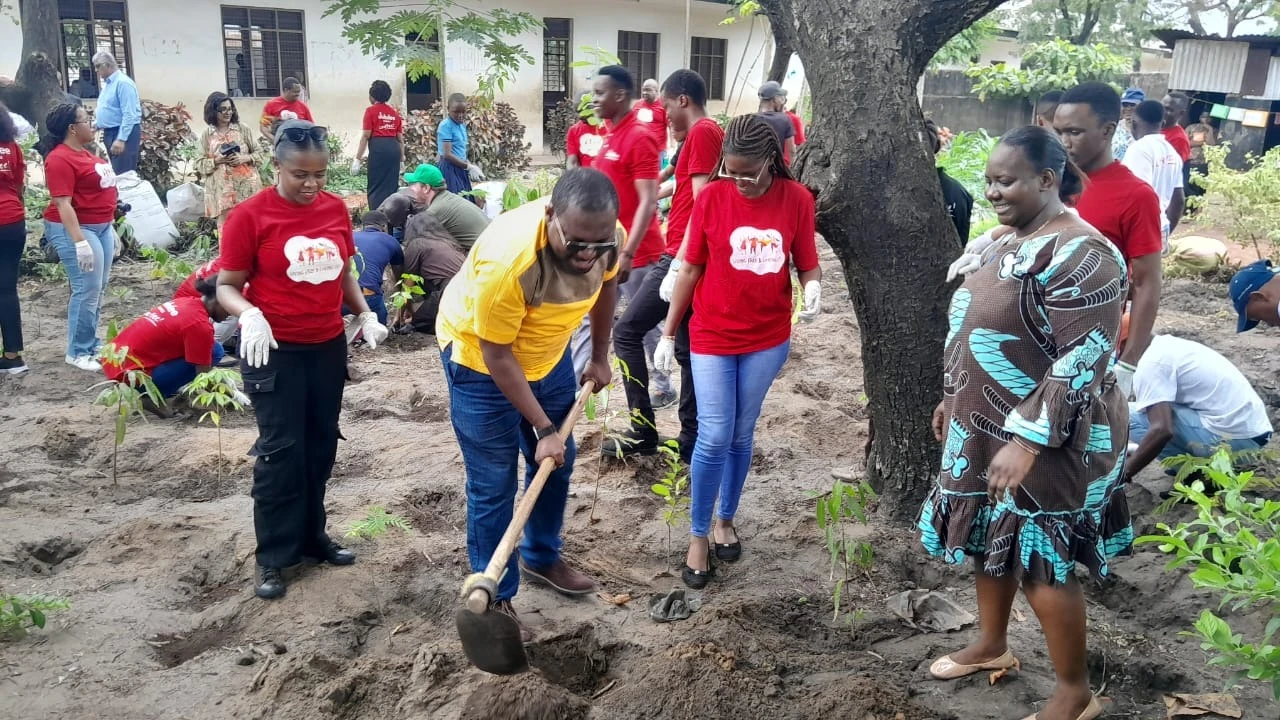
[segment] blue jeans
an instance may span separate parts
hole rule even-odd
[[[381,294],[375,295],[366,295],[365,300],[370,310],[375,313],[380,323],[386,325],[388,317],[385,301],[385,297]],[[351,309],[344,304],[342,310],[343,315],[356,313]]]
[[[137,170],[140,154],[140,143],[141,129],[140,125],[133,128],[130,138],[125,141],[125,150],[120,156],[110,155],[109,149],[117,138],[120,128],[103,128],[103,139],[113,171],[118,175],[128,172]]]
[[[150,376],[158,391],[166,398],[174,397],[180,388],[194,380],[197,374],[195,365],[180,357],[160,364],[150,371]],[[223,358],[225,354],[224,349],[220,343],[215,342],[213,346],[212,365],[216,366]]]
[[[110,223],[81,225],[83,236],[94,251],[94,266],[92,272],[81,271],[76,257],[75,244],[68,234],[63,224],[45,220],[45,232],[49,243],[55,248],[62,263],[66,269],[71,288],[71,295],[68,308],[68,330],[67,355],[72,357],[95,356],[101,343],[97,336],[100,309],[105,299],[115,247],[114,232]]]
[[[772,348],[742,355],[710,355],[691,353],[691,361],[698,411],[698,436],[693,450],[691,468],[691,535],[705,538],[710,530],[712,510],[718,498],[717,519],[730,522],[735,516],[752,458],[754,430],[765,396],[788,357],[789,340]]]
[[[1267,443],[1264,438],[1226,440],[1220,436],[1204,428],[1198,413],[1188,406],[1173,404],[1173,435],[1157,457],[1162,460],[1180,455],[1189,455],[1197,457],[1211,457],[1218,446],[1226,442],[1233,451],[1257,450]],[[1149,431],[1149,421],[1145,410],[1140,411],[1133,409],[1131,404],[1130,419],[1130,442],[1140,444]]]
[[[513,516],[518,479],[518,454],[523,454],[526,463],[525,484],[526,488],[536,473],[534,430],[488,375],[451,362],[451,346],[441,353],[450,396],[450,415],[466,469],[468,555],[473,572],[483,572]],[[560,535],[576,451],[572,437],[566,443],[565,464],[551,473],[538,498],[525,529],[519,555],[529,567],[546,568],[558,562],[562,545]],[[578,384],[568,352],[547,377],[530,383],[533,394],[550,419],[558,425],[566,418],[575,401]],[[519,583],[519,570],[514,553],[501,579],[495,601],[515,597]]]

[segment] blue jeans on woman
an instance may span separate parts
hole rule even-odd
[[[467,545],[472,572],[483,572],[513,516],[518,484],[517,461],[521,453],[526,461],[525,485],[526,489],[538,469],[534,460],[537,443],[531,427],[490,376],[451,361],[451,345],[442,352],[443,367],[450,394],[450,418],[462,453],[466,474],[467,520]],[[564,464],[550,474],[526,526],[518,553],[528,567],[540,569],[552,566],[559,560],[562,543],[560,536],[576,452],[572,436],[565,443]],[[568,352],[545,378],[529,383],[534,395],[548,417],[559,427],[572,408],[579,385]],[[507,600],[515,596],[521,579],[515,553],[509,558],[494,601]]]
[[[160,364],[151,370],[149,374],[157,389],[163,397],[168,398],[174,397],[183,386],[193,381],[197,374],[197,366],[181,357]],[[216,366],[225,356],[225,351],[220,343],[214,342],[212,357],[212,366]]]
[[[1188,406],[1172,404],[1173,425],[1171,438],[1158,455],[1158,459],[1162,460],[1181,455],[1207,458],[1212,456],[1219,445],[1225,443],[1235,452],[1261,449],[1269,440],[1270,434],[1248,439],[1236,439],[1228,440],[1205,428],[1198,413]],[[1145,410],[1135,410],[1132,403],[1130,409],[1130,433],[1129,442],[1140,444],[1149,432],[1149,420]]]
[[[745,481],[751,465],[755,426],[768,390],[787,359],[790,340],[771,348],[742,355],[711,355],[691,353],[691,365],[698,409],[698,436],[693,450],[691,468],[691,535],[698,537],[708,537],[714,505],[717,519],[731,521],[736,513]]]
[[[94,251],[94,265],[91,271],[82,271],[76,257],[75,243],[68,234],[64,224],[45,220],[46,238],[55,249],[67,273],[71,288],[71,295],[68,308],[68,338],[66,355],[70,357],[96,356],[101,343],[97,336],[100,309],[105,299],[112,261],[115,254],[115,238],[111,223],[81,224],[82,235]]]

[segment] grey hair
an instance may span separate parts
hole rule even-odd
[[[92,63],[95,67],[99,65],[103,65],[110,68],[118,69],[118,64],[116,58],[110,53],[106,51],[97,51],[92,57]]]

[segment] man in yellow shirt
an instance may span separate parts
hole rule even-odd
[[[549,204],[538,200],[497,217],[479,238],[441,300],[436,329],[450,395],[450,415],[466,468],[468,548],[472,571],[483,572],[512,517],[518,481],[517,455],[526,458],[526,486],[543,458],[553,458],[559,467],[549,477],[526,526],[517,561],[514,554],[499,585],[493,608],[515,617],[511,604],[523,572],[570,596],[593,592],[595,582],[560,559],[561,529],[576,450],[573,440],[562,442],[556,430],[572,408],[580,381],[574,374],[567,343],[584,316],[589,314],[593,339],[592,356],[582,378],[604,388],[611,380],[608,347],[617,292],[617,256],[625,235],[618,223],[618,197],[609,179],[597,170],[579,168],[567,171],[555,186]],[[527,642],[532,636],[522,627]]]

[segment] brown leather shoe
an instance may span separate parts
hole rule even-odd
[[[494,603],[491,607],[491,611],[499,612],[515,620],[519,628],[521,640],[523,644],[528,644],[532,642],[533,638],[533,634],[520,620],[510,600],[501,600]]]
[[[556,561],[553,565],[545,568],[533,568],[520,561],[521,572],[539,580],[563,594],[573,596],[589,594],[595,591],[597,585],[591,578],[571,567],[561,559]]]

